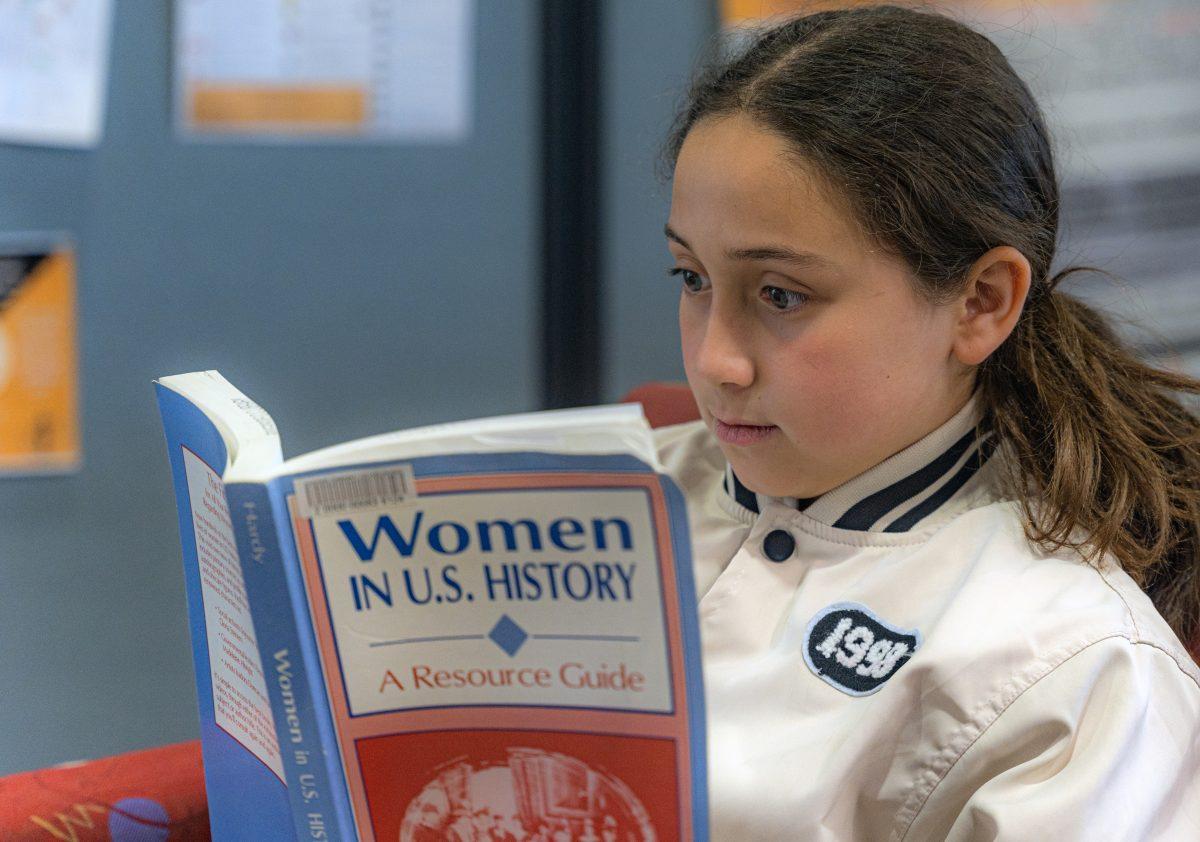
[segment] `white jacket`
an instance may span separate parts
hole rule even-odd
[[[1042,554],[1024,540],[1018,504],[998,498],[989,442],[975,442],[973,402],[949,422],[913,446],[813,502],[764,497],[749,492],[732,476],[714,439],[699,421],[656,431],[661,459],[688,499],[700,615],[707,711],[712,838],[718,842],[757,840],[1200,840],[1200,671],[1141,589],[1110,560],[1094,568],[1067,553]]]

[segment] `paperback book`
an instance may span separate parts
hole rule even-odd
[[[704,721],[698,630],[685,505],[679,491],[660,469],[648,426],[637,404],[550,411],[445,424],[365,438],[285,460],[271,416],[214,371],[161,378],[156,386],[176,492],[212,832],[219,840],[506,840],[606,842],[707,839]]]

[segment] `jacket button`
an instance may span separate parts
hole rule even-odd
[[[778,529],[772,531],[766,535],[763,541],[763,550],[767,557],[774,562],[783,562],[791,556],[795,548],[795,541],[791,534],[784,530]]]

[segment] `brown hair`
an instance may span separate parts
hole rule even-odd
[[[1026,306],[1011,336],[975,372],[984,425],[997,433],[1009,455],[1005,490],[1022,503],[1028,540],[1050,552],[1069,547],[1091,562],[1109,552],[1146,591],[1182,641],[1200,644],[1200,422],[1173,393],[1200,394],[1200,381],[1141,362],[1099,312],[1056,288],[1075,268],[1050,275],[1058,234],[1059,196],[1048,132],[1034,97],[995,45],[982,35],[942,15],[888,5],[816,12],[760,32],[741,53],[712,65],[695,83],[664,151],[669,173],[690,130],[702,118],[742,113],[784,138],[844,196],[866,232],[910,265],[920,292],[933,302],[950,301],[962,291],[968,271],[982,254],[999,245],[1014,246],[1031,262],[1033,280]]]

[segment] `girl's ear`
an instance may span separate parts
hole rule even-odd
[[[1031,266],[1026,257],[1018,250],[1010,246],[999,246],[988,251],[975,262],[968,274],[967,282],[959,300],[960,312],[953,349],[955,356],[964,365],[977,366],[999,347],[1012,332],[1021,313],[1031,285]]]

